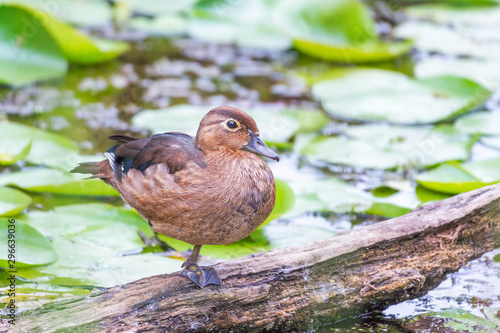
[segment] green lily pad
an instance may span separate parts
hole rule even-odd
[[[338,213],[355,212],[359,213],[364,212],[370,208],[373,202],[371,195],[344,182],[335,178],[330,178],[326,179],[301,181],[292,181],[288,183],[293,190],[295,195],[295,204],[290,212],[284,215],[285,218],[291,218],[307,212],[327,212],[329,211]]]
[[[34,309],[52,301],[60,300],[64,300],[74,296],[78,296],[85,295],[91,292],[92,288],[70,287],[64,286],[50,285],[43,283],[26,283],[20,280],[16,280],[16,305],[19,311]],[[0,297],[0,302],[6,302],[3,300],[8,299],[7,295],[10,288],[10,284],[6,284],[5,286],[0,286],[0,292],[6,296]],[[6,279],[11,275],[4,274],[6,275],[0,274],[0,278],[7,282],[10,281]]]
[[[416,168],[421,168],[452,160],[464,160],[468,158],[470,149],[475,139],[459,133],[452,126],[446,125],[438,126],[434,128],[422,127],[408,127],[371,124],[373,125],[350,126],[344,133],[348,136],[336,137],[319,137],[308,143],[302,144],[301,153],[307,156],[336,164],[341,164],[370,169],[391,169],[412,166]]]
[[[146,222],[134,211],[103,204],[82,204],[57,207],[54,211],[44,212],[34,211],[23,217],[24,221],[52,240],[52,244],[59,257],[57,261],[48,266],[18,270],[18,276],[37,282],[71,286],[94,286],[107,287],[117,284],[126,283],[147,276],[163,273],[169,273],[180,269],[181,261],[149,254],[126,256],[118,256],[122,252],[140,248],[145,246],[137,231],[141,231],[151,238],[153,234]]]
[[[456,129],[463,133],[468,134],[498,135],[500,135],[500,113],[481,112],[464,116],[458,119],[455,123]]]
[[[492,332],[494,331],[480,329],[482,328],[491,329],[496,329],[499,327],[496,323],[489,320],[485,318],[477,316],[468,311],[458,308],[452,307],[442,311],[440,311],[435,314],[443,318],[452,319],[445,323],[444,326],[453,328],[455,330],[461,332]]]
[[[18,187],[31,192],[46,192],[58,194],[74,195],[109,196],[119,196],[118,192],[109,185],[98,179],[81,179],[89,175],[77,175],[54,169],[42,168],[30,168],[22,171],[9,173],[0,175],[0,185],[10,185]]]
[[[290,211],[294,205],[295,201],[294,193],[291,187],[284,181],[279,179],[275,179],[276,187],[276,202],[273,210],[270,215],[264,223],[274,220],[280,217]]]
[[[43,164],[53,166],[64,169],[68,169],[74,166],[80,158],[77,153],[78,149],[76,145],[70,140],[62,136],[32,127],[12,122],[0,121],[0,149],[2,149],[1,154],[8,154],[10,155],[19,154],[19,151],[31,143],[31,149],[25,158],[28,162],[36,164]]]
[[[415,76],[423,79],[436,76],[449,75],[467,78],[479,83],[491,91],[493,91],[500,87],[500,61],[486,61],[482,60],[442,57],[430,57],[421,60],[415,64]]]
[[[279,143],[286,142],[295,134],[301,132],[310,132],[318,130],[325,126],[329,121],[328,117],[319,111],[311,111],[292,109],[287,109],[277,112],[270,111],[259,109],[253,110],[245,110],[256,122],[259,128],[261,138],[268,143]],[[158,110],[144,110],[133,117],[132,122],[135,126],[148,129],[155,133],[175,131],[195,135],[201,120],[209,110],[205,107],[186,105],[178,105],[166,109]]]
[[[409,18],[429,21],[446,25],[463,26],[497,26],[500,19],[500,9],[498,1],[494,0],[487,1],[469,1],[469,6],[451,6],[444,4],[436,4],[412,6],[406,9],[406,13]],[[473,6],[475,4],[478,6]]]
[[[328,60],[357,63],[379,61],[392,59],[408,52],[412,47],[412,41],[388,42],[379,40],[377,34],[374,21],[368,8],[363,2],[356,0],[316,0],[307,2],[295,0],[278,3],[275,10],[277,24],[292,38],[295,48],[302,52],[312,56]]]
[[[196,5],[195,10],[191,11],[191,16],[188,22],[187,33],[194,38],[215,43],[235,44],[248,47],[283,50],[292,47],[291,40],[272,24],[273,20],[272,15],[273,2],[258,0],[252,1],[242,1],[230,3],[224,3]]]
[[[443,164],[434,169],[419,175],[416,180],[421,185],[433,190],[446,193],[457,194],[500,182],[500,157],[486,160],[474,162],[469,162],[461,164],[452,162]]]
[[[4,144],[0,143],[0,165],[11,165],[27,157],[31,149],[31,141],[23,147],[4,147]],[[7,152],[8,150],[12,151],[12,149],[20,149],[18,150],[20,151],[11,153]]]
[[[0,220],[0,246],[5,250],[0,253],[0,267],[8,269],[18,269],[22,267],[31,266],[46,265],[53,262],[57,259],[57,255],[49,241],[38,231],[33,227],[18,220],[4,218]],[[15,263],[8,261],[13,259],[8,257],[8,251],[10,244],[14,244],[14,242],[8,242],[15,239],[15,252]],[[9,234],[13,234],[16,238],[9,238]],[[15,233],[9,233],[9,230],[15,230]],[[14,227],[9,227],[9,225],[14,225]],[[9,222],[16,221],[13,223]]]
[[[183,34],[187,29],[188,24],[186,19],[179,15],[167,14],[152,18],[148,18],[140,17],[134,18],[129,21],[129,26],[135,29],[147,32],[151,34],[165,36],[173,36]]]
[[[59,256],[59,260],[50,265],[28,269],[18,269],[18,276],[34,282],[65,286],[84,286],[107,287],[128,283],[148,276],[171,273],[180,270],[182,262],[178,260],[159,256],[152,254],[144,254],[125,256],[112,256],[105,246],[100,246],[95,243],[81,241],[77,239],[73,240],[58,239],[52,243]]]
[[[500,136],[482,136],[480,140],[482,143],[488,146],[498,149],[500,149]]]
[[[35,8],[40,11],[44,12],[56,17],[60,20],[79,26],[102,26],[108,24],[111,20],[111,8],[105,1],[97,0],[74,0],[61,2],[53,1],[25,0],[0,0],[0,3],[15,3],[24,5]]]
[[[38,17],[21,7],[14,5],[7,5],[0,3],[0,47],[0,83],[15,85],[23,85],[35,81],[49,79],[61,76],[65,74],[67,69],[67,62],[57,43],[49,32],[45,29],[41,28],[41,22]]]
[[[479,106],[489,97],[490,92],[477,83],[467,79],[449,76],[436,77],[419,80],[410,78],[400,73],[375,69],[357,69],[355,70],[338,70],[338,78],[318,82],[312,86],[312,91],[316,99],[320,100],[324,108],[334,117],[366,121],[385,121],[400,124],[425,124],[439,122],[456,116]]]
[[[421,21],[408,21],[398,26],[395,30],[396,37],[405,38],[409,38],[415,40],[415,46],[419,49],[430,52],[436,52],[450,55],[465,56],[486,60],[493,60],[498,61],[500,58],[500,38],[498,34],[494,33],[495,30],[488,26],[482,27],[462,27],[455,29],[447,25],[441,25],[433,23]]]
[[[13,189],[5,187],[0,187],[0,216],[14,216],[20,214],[31,202],[31,198],[27,195],[20,191]]]
[[[71,26],[52,17],[48,14],[33,8],[20,5],[4,5],[4,8],[10,8],[14,10],[36,18],[40,23],[38,30],[43,30],[49,33],[52,38],[58,45],[63,55],[69,62],[83,64],[95,64],[113,59],[120,55],[129,49],[129,45],[124,42],[90,37],[80,32]]]

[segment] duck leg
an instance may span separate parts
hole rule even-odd
[[[201,245],[195,245],[193,249],[192,253],[188,259],[182,264],[183,270],[181,270],[180,275],[187,277],[199,287],[202,288],[209,284],[220,285],[221,282],[217,272],[216,272],[214,268],[205,266],[198,266],[197,263],[198,257],[201,249]]]

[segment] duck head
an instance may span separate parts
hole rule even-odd
[[[220,106],[209,111],[204,117],[201,122],[196,135],[195,142],[196,147],[204,152],[229,149],[230,150],[245,150],[254,153],[279,161],[279,156],[273,151],[260,139],[258,127],[252,117],[240,109],[228,106]]]

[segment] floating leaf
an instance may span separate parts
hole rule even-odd
[[[101,39],[88,36],[80,32],[71,26],[56,19],[47,14],[36,9],[19,5],[5,5],[1,8],[13,9],[18,12],[36,18],[41,24],[36,27],[37,31],[47,31],[58,45],[65,58],[70,62],[82,64],[91,64],[103,62],[113,59],[128,50],[129,46],[125,42]],[[11,15],[8,20],[15,19]]]
[[[39,232],[35,228],[18,220],[4,218],[0,220],[0,247],[5,250],[0,252],[0,267],[11,269],[18,269],[22,267],[31,266],[45,265],[53,262],[57,259],[57,255],[49,241]],[[14,244],[8,240],[15,240],[15,263],[9,262],[8,252],[9,244]],[[13,234],[16,238],[9,238],[9,234]],[[15,230],[15,233],[9,233],[9,230]],[[14,225],[14,227],[9,227],[9,225]],[[16,221],[13,223],[9,222]]]
[[[251,1],[242,1],[208,6],[202,5],[196,7],[189,20],[187,32],[191,37],[215,43],[237,44],[237,45],[250,47],[283,50],[291,47],[291,40],[272,24],[272,3],[267,1],[257,0]]]
[[[436,76],[446,75],[450,75],[467,78],[477,82],[492,91],[500,87],[500,61],[489,61],[469,59],[442,57],[430,57],[421,60],[415,64],[415,76],[423,79]]]
[[[455,123],[456,129],[463,133],[468,134],[500,135],[500,113],[482,112],[464,116],[458,119]]]
[[[330,163],[341,164],[370,169],[389,169],[412,166],[417,168],[421,168],[452,160],[464,160],[468,158],[470,147],[475,140],[459,133],[447,124],[433,128],[421,127],[408,127],[371,124],[373,125],[350,126],[345,132],[348,137],[320,137],[302,146],[301,152],[309,157],[323,160]]]
[[[480,138],[481,142],[488,146],[500,149],[500,114],[495,112],[479,112],[481,113],[476,113],[459,118],[455,123],[455,128],[462,133],[471,134],[480,134],[485,135]]]
[[[396,36],[403,38],[409,38],[415,40],[415,46],[422,50],[430,52],[437,52],[450,55],[474,57],[480,59],[487,59],[499,61],[500,57],[500,37],[492,27],[460,27],[458,30],[446,25],[442,25],[421,21],[408,21],[398,26],[395,30]]]
[[[22,7],[14,5],[7,5],[0,3],[0,50],[0,83],[15,85],[22,85],[30,82],[54,78],[64,75],[67,69],[67,62],[57,43],[48,31],[41,27],[41,22],[38,17],[27,11]]]
[[[162,274],[166,274],[180,270],[182,262],[178,260],[151,254],[143,254],[127,256],[111,256],[106,247],[76,239],[72,241],[60,239],[53,241],[53,245],[59,256],[59,260],[50,265],[28,269],[18,269],[18,276],[34,282],[65,286],[85,286],[108,287],[128,283],[145,277]]]
[[[98,179],[81,179],[89,176],[85,175],[80,176],[55,169],[41,168],[30,168],[22,171],[9,173],[0,175],[0,185],[11,185],[33,192],[46,192],[58,194],[73,195],[111,196],[119,196],[118,192],[109,185]]]
[[[0,187],[0,216],[13,216],[17,215],[23,211],[31,202],[31,198],[22,192],[17,190],[5,187]]]
[[[25,147],[31,143],[31,148],[25,159],[29,162],[36,164],[44,164],[67,169],[74,166],[79,158],[77,153],[78,149],[76,145],[70,140],[62,136],[32,127],[12,122],[0,121],[0,138],[2,154],[19,154],[19,147]]]
[[[374,21],[367,6],[363,2],[356,0],[316,0],[307,2],[295,0],[279,2],[275,10],[277,22],[288,35],[292,37],[295,48],[309,55],[327,60],[343,62],[368,62],[385,60],[394,58],[408,52],[412,46],[412,41],[394,42],[385,42],[378,39]]]
[[[437,77],[419,80],[410,78],[400,73],[375,69],[358,69],[354,70],[338,70],[338,78],[317,82],[312,88],[313,94],[320,101],[329,114],[335,117],[365,121],[384,121],[401,124],[422,124],[433,123],[451,118],[481,105],[489,97],[490,92],[478,84],[467,79],[449,76]]]
[[[0,2],[23,4],[37,9],[42,12],[47,13],[61,20],[75,25],[84,26],[102,26],[110,23],[111,17],[111,8],[105,1],[97,0],[74,0],[61,2],[55,1],[23,0],[0,0]]]
[[[326,179],[302,181],[291,181],[289,184],[293,190],[295,195],[295,204],[291,211],[287,213],[284,217],[291,218],[307,212],[325,212],[329,211],[338,213],[353,212],[364,212],[369,209],[373,202],[371,195],[344,182],[335,178],[330,178]]]
[[[266,222],[274,220],[291,210],[294,205],[295,199],[294,193],[290,186],[284,181],[279,179],[275,179],[276,187],[276,202],[274,208],[270,215],[267,219]]]
[[[0,143],[0,165],[9,165],[13,164],[22,159],[26,158],[30,151],[31,147],[31,141],[23,147],[20,148],[19,152],[9,153],[7,151],[18,148],[20,147],[4,147],[4,145],[5,141],[2,143]]]
[[[456,194],[476,189],[485,186],[500,182],[500,157],[486,160],[473,162],[469,162],[461,164],[457,163],[446,163],[441,165],[436,168],[422,174],[417,177],[417,182],[421,185],[433,190],[447,193]]]
[[[129,23],[129,27],[147,32],[151,34],[165,36],[173,36],[177,35],[182,34],[187,30],[187,20],[179,15],[162,15],[154,18],[149,18],[139,17],[131,19]]]
[[[259,127],[260,135],[266,142],[277,143],[288,141],[293,135],[299,132],[315,131],[320,129],[326,125],[329,121],[327,116],[318,111],[311,111],[292,109],[287,109],[277,112],[260,109],[254,109],[252,110],[244,110],[255,120]],[[133,125],[148,129],[155,133],[170,132],[183,132],[191,135],[195,135],[201,120],[209,110],[205,107],[186,105],[180,105],[161,110],[144,110],[132,118]]]
[[[455,330],[461,332],[493,332],[480,330],[480,327],[495,329],[499,327],[493,322],[485,318],[477,316],[468,311],[458,308],[452,307],[442,311],[440,311],[435,314],[443,318],[451,319],[451,321],[446,322],[444,326],[453,328]]]

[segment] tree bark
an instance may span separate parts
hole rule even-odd
[[[392,304],[423,295],[446,278],[446,274],[457,270],[471,260],[493,249],[500,244],[500,184],[462,194],[446,200],[427,205],[404,216],[367,226],[361,229],[343,233],[321,241],[294,247],[273,250],[221,263],[215,266],[222,280],[221,287],[211,286],[201,289],[177,273],[149,277],[125,285],[113,287],[101,292],[48,304],[23,316],[16,326],[24,332],[38,332],[67,331],[74,327],[82,331],[137,332],[234,331],[301,331],[310,329],[326,317],[331,321],[347,315],[385,308]]]

